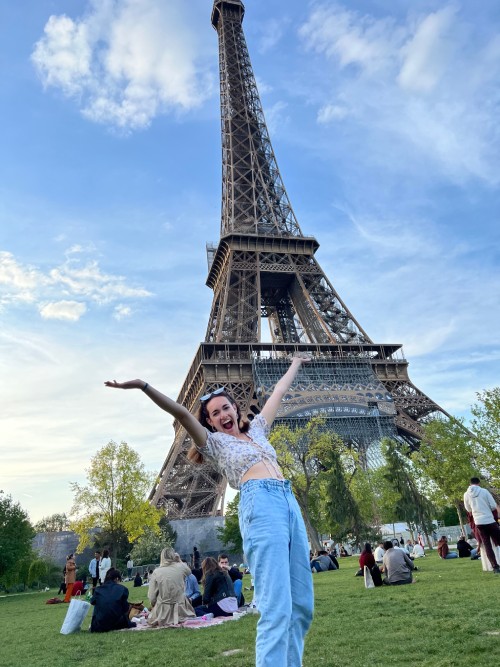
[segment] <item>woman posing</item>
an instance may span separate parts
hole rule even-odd
[[[257,627],[256,650],[256,667],[301,667],[305,636],[312,620],[313,610],[312,580],[309,562],[309,547],[304,523],[289,481],[285,480],[278,465],[276,454],[267,438],[283,397],[287,392],[302,364],[309,361],[308,357],[297,355],[293,359],[287,372],[277,383],[261,412],[250,424],[242,420],[240,410],[233,398],[222,388],[202,397],[198,420],[188,410],[139,379],[122,383],[107,381],[106,386],[125,389],[140,389],[161,408],[174,416],[190,435],[194,443],[187,455],[193,463],[201,463],[206,459],[227,478],[231,487],[240,491],[239,519],[244,549],[251,572],[255,579],[255,593],[261,615]]]

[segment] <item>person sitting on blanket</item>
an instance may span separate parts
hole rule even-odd
[[[139,572],[137,572],[134,578],[134,587],[140,587],[144,584],[143,583],[142,577],[141,577]]]
[[[198,581],[194,573],[190,569],[190,574],[186,577],[185,582],[185,595],[193,607],[194,608],[202,604],[202,596],[199,587]],[[187,563],[184,559],[182,562],[187,565]]]
[[[103,584],[94,590],[90,603],[95,606],[90,627],[90,632],[104,632],[135,627],[129,620],[128,613],[129,609],[128,598],[129,592],[127,588],[119,583],[121,580],[121,576],[118,570],[110,568],[107,573]]]
[[[192,573],[187,564],[182,563],[179,556],[172,547],[168,546],[161,551],[160,566],[155,569],[149,577],[149,586],[148,595],[152,608],[148,618],[148,625],[152,627],[164,627],[181,623],[187,619],[195,617],[194,609],[185,596],[185,578]]]
[[[236,564],[231,567],[229,563],[229,558],[227,554],[221,553],[218,558],[219,566],[228,573],[233,583],[234,590],[238,605],[239,608],[245,604],[245,600],[242,592],[243,576]]]
[[[223,570],[215,559],[211,557],[206,557],[202,563],[203,576],[202,583],[204,587],[203,598],[203,605],[195,608],[196,616],[202,616],[208,613],[212,613],[214,617],[221,616],[231,616],[234,612],[238,610],[238,605],[234,590],[233,583],[227,571]]]

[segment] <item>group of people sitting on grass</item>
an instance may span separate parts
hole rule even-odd
[[[222,553],[217,560],[211,557],[205,558],[201,564],[203,592],[200,593],[199,582],[186,562],[182,561],[172,547],[165,547],[161,553],[160,565],[149,576],[148,596],[150,604],[150,610],[147,622],[150,627],[163,627],[179,624],[188,619],[210,614],[214,617],[231,616],[245,603],[242,591],[243,575],[237,566],[230,566],[228,556]],[[103,585],[96,589],[90,601],[94,608],[90,629],[94,633],[136,627],[129,619],[128,589],[121,584],[121,576],[118,570],[112,568],[107,574]]]
[[[339,563],[337,559],[337,553],[335,549],[333,549],[329,552],[321,549],[316,551],[315,555],[310,551],[310,565],[312,573],[339,569]]]
[[[368,569],[375,585],[400,585],[412,583],[412,572],[417,569],[406,548],[400,545],[399,540],[387,541],[379,543],[374,552],[370,543],[365,543],[364,548],[361,553],[359,559],[359,569],[356,573],[356,576],[363,576],[365,572],[365,567]]]

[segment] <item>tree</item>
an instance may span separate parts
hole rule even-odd
[[[321,522],[321,489],[331,458],[331,452],[344,449],[344,444],[338,435],[324,428],[324,420],[317,418],[313,418],[304,426],[293,430],[287,426],[281,425],[275,427],[270,437],[270,441],[277,453],[278,460],[286,478],[290,480],[295,496],[302,512],[310,543],[313,549],[321,549],[317,527]]]
[[[44,533],[43,543],[40,551],[41,555],[49,561],[53,559],[57,553],[59,545],[59,538],[58,533],[63,531],[70,530],[70,521],[65,513],[56,513],[39,520],[34,526],[34,530],[38,533]]]
[[[21,564],[32,555],[31,542],[35,534],[26,512],[22,508],[19,503],[15,503],[10,495],[5,495],[0,491],[0,581],[5,584],[16,583],[19,579]]]
[[[350,481],[349,488],[359,511],[362,525],[366,526],[371,528],[365,533],[365,539],[374,542],[380,541],[381,535],[381,513],[378,500],[378,492],[376,471],[372,469],[364,469],[357,465],[354,474],[350,476]]]
[[[500,386],[490,390],[486,390],[477,394],[480,403],[473,406],[471,411],[474,417],[472,424],[473,431],[477,436],[481,450],[481,468],[488,478],[489,482],[498,493],[500,490]]]
[[[470,433],[464,426],[462,420],[452,418],[448,421],[436,420],[431,421],[424,428],[424,436],[417,451],[413,453],[412,460],[417,469],[436,484],[432,499],[439,506],[453,505],[457,510],[462,530],[465,534],[463,515],[463,495],[469,484],[472,476],[478,475],[480,467],[477,462],[478,454],[478,448]]]
[[[228,503],[226,510],[224,526],[217,528],[217,534],[223,545],[235,553],[243,553],[243,541],[239,526],[238,511],[240,497],[239,492],[232,501]]]
[[[46,517],[44,517],[35,524],[34,528],[37,533],[46,532],[58,532],[70,530],[70,521],[65,513],[60,514],[56,513]]]
[[[328,532],[336,536],[340,540],[349,538],[359,545],[363,537],[372,531],[362,519],[361,513],[350,487],[357,470],[354,452],[350,452],[350,457],[342,456],[339,450],[332,448],[324,456],[323,461],[325,466],[324,487],[324,503],[326,524],[328,528]]]
[[[429,534],[432,530],[432,519],[435,512],[434,504],[419,490],[415,471],[409,458],[402,453],[398,443],[386,438],[382,442],[382,450],[386,463],[381,472],[382,477],[388,487],[395,492],[391,500],[391,507],[392,521],[399,519],[407,522],[413,533],[417,528],[422,529],[430,545]]]
[[[162,549],[168,546],[174,546],[178,536],[164,516],[161,520],[157,529],[147,528],[134,544],[130,553],[135,563],[144,565],[156,563],[160,563],[160,556]]]
[[[119,554],[114,552],[123,534],[131,541],[137,540],[147,529],[158,530],[158,525],[162,512],[150,504],[146,499],[153,482],[153,477],[147,473],[137,453],[125,442],[117,443],[110,441],[91,458],[90,466],[87,470],[87,487],[74,483],[70,484],[75,494],[72,513],[75,517],[70,526],[80,537],[78,552],[93,544],[92,531],[99,528],[109,535],[111,550],[115,559]]]

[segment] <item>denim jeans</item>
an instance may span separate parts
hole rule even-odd
[[[238,605],[241,606],[240,602],[241,600],[242,589],[242,585],[243,581],[241,579],[239,580],[235,580],[233,583],[234,592],[238,602]]]
[[[314,601],[307,535],[299,506],[292,492],[290,482],[272,479],[255,479],[244,482],[240,491],[239,520],[245,554],[255,582],[255,592],[260,618],[257,625],[256,652],[256,667],[301,667],[305,636],[312,621]]]

